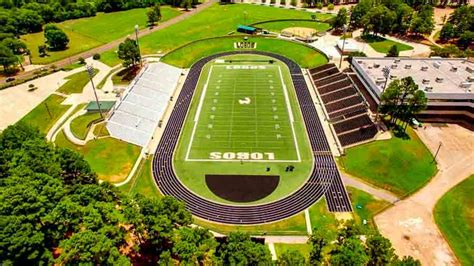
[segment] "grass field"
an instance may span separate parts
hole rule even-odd
[[[196,60],[219,52],[234,51],[234,42],[243,41],[243,36],[236,36],[234,37],[226,37],[199,41],[187,46],[179,48],[165,55],[162,59],[163,62],[180,67],[190,67]],[[327,58],[319,52],[307,46],[297,43],[279,39],[269,38],[249,37],[248,41],[257,43],[256,51],[266,51],[285,56],[293,60],[304,68],[312,68],[327,63]]]
[[[124,185],[119,187],[122,191],[129,194],[133,194],[137,193],[147,197],[154,198],[161,198],[162,196],[161,192],[158,189],[153,179],[151,168],[152,166],[152,157],[141,162],[139,170],[137,171],[135,175],[128,183]]]
[[[310,19],[314,13],[303,11],[248,4],[220,5],[217,3],[212,6],[193,16],[183,21],[170,26],[162,30],[155,32],[140,39],[140,47],[143,54],[151,54],[161,52],[167,52],[194,41],[200,40],[206,38],[224,36],[234,31],[239,24],[248,24],[275,19]],[[104,54],[102,61],[110,65],[119,61],[112,59],[117,56],[112,50]],[[333,17],[329,14],[316,14],[318,19],[324,20]]]
[[[390,40],[386,39],[382,37],[370,35],[366,35],[362,37],[362,39],[369,44],[372,48],[378,52],[383,53],[388,53],[388,52],[393,45],[395,45],[398,47],[398,51],[400,52],[414,49],[411,46],[397,42]]]
[[[109,182],[114,183],[123,181],[127,176],[131,170],[140,152],[140,147],[108,137],[90,141],[84,146],[77,146],[67,140],[62,130],[57,136],[55,144],[61,147],[70,149],[78,152],[83,155],[85,159],[90,165],[93,171],[97,173],[100,179]]]
[[[373,228],[376,228],[373,220],[374,215],[381,211],[385,208],[391,205],[389,202],[375,198],[371,195],[365,192],[352,187],[346,187],[348,193],[351,201],[354,213],[354,220],[359,224],[363,224],[363,220],[366,220],[368,225]]]
[[[70,107],[70,105],[60,105],[66,99],[61,96],[53,94],[47,98],[37,106],[21,119],[21,121],[34,127],[36,127],[42,132],[46,134],[56,122]]]
[[[90,127],[88,127],[89,123],[98,119],[101,117],[99,113],[87,113],[85,114],[80,116],[71,121],[70,128],[72,133],[78,138],[84,140],[86,137],[89,131]]]
[[[436,166],[432,161],[432,155],[416,134],[412,128],[407,128],[408,139],[401,138],[393,136],[391,139],[372,142],[347,149],[346,154],[339,159],[339,165],[348,173],[384,189],[391,191],[399,196],[404,197],[414,192],[427,183],[436,172]]]
[[[196,113],[192,139],[189,143],[186,160],[256,160],[299,161],[299,152],[297,152],[297,141],[293,131],[291,113],[287,92],[281,73],[281,67],[267,62],[258,63],[252,62],[213,64],[207,77],[203,80],[205,84],[204,96],[200,100],[197,113]],[[251,159],[248,155],[235,156],[242,152],[257,156]],[[219,158],[213,158],[212,153],[220,152]]]
[[[210,230],[224,234],[227,234],[235,231],[246,232],[252,235],[307,235],[304,213],[301,213],[287,219],[272,223],[259,225],[249,226],[238,226],[218,224],[195,218],[193,223],[206,228]]]
[[[278,257],[286,251],[291,250],[296,250],[298,251],[308,260],[311,249],[311,246],[307,244],[290,244],[276,243],[274,245],[277,257]]]
[[[88,73],[85,70],[74,74],[67,77],[66,78],[68,81],[61,86],[57,91],[66,94],[78,93],[82,93],[82,92],[84,88],[90,80]],[[98,73],[98,69],[94,69],[94,76]]]
[[[273,65],[282,67],[283,81],[288,90],[288,97],[292,110],[296,138],[301,157],[301,163],[291,163],[295,168],[294,172],[285,172],[285,169],[290,163],[278,162],[255,162],[245,161],[241,163],[239,159],[231,162],[221,161],[217,162],[211,161],[187,161],[186,156],[195,124],[194,119],[198,110],[199,103],[210,68],[212,64],[206,64],[199,82],[178,144],[174,159],[174,167],[178,177],[192,191],[206,198],[225,203],[230,203],[211,192],[205,182],[205,174],[231,174],[254,175],[280,175],[280,183],[272,194],[256,202],[239,204],[254,204],[272,201],[285,196],[299,188],[308,177],[312,167],[312,157],[304,125],[289,74],[287,68],[281,62],[277,61]],[[241,55],[228,57],[227,59],[237,60],[260,59],[268,61],[268,57]],[[253,130],[256,121],[260,121],[259,115],[270,118],[271,123],[275,122],[273,116],[262,115],[260,111],[255,118],[249,118],[248,126]],[[286,146],[273,141],[273,144],[265,147],[273,149],[264,152],[274,152],[273,147],[277,148]],[[207,104],[202,107],[203,112],[212,111],[212,107]],[[272,95],[268,94],[265,98],[257,99],[259,103],[265,99],[271,102]],[[250,152],[253,144],[249,142],[243,152]],[[255,138],[255,132],[247,132],[245,136]],[[272,108],[270,104],[265,111],[272,113]],[[274,133],[264,133],[270,137],[276,138]],[[280,127],[289,126],[289,122],[282,123]],[[234,104],[241,108],[236,97]],[[239,90],[247,90],[246,86],[237,88]],[[205,132],[209,123],[203,123]],[[206,140],[207,145],[215,145],[214,143]],[[255,103],[253,96],[249,95],[251,102]],[[199,151],[195,156],[203,156],[204,152],[199,155]],[[282,111],[287,107],[282,103]],[[289,156],[293,147],[289,146]],[[244,108],[253,108],[250,104]],[[210,149],[202,149],[207,153]],[[223,152],[231,152],[227,150],[219,150]],[[278,118],[283,120],[283,114]],[[225,107],[229,109],[234,105]],[[270,171],[265,170],[270,166]],[[210,104],[214,104],[213,98]],[[217,115],[224,116],[216,113],[214,119]],[[230,114],[227,109],[226,113]]]
[[[437,224],[462,265],[474,265],[474,198],[472,195],[472,191],[474,191],[474,175],[471,175],[470,177],[453,188],[448,192],[439,200],[434,209],[434,217]]]
[[[44,64],[53,62],[90,49],[131,34],[134,32],[134,26],[138,24],[140,28],[146,27],[146,15],[147,9],[142,8],[110,13],[99,13],[93,17],[71,20],[56,24],[63,29],[70,39],[69,48],[63,51],[49,52],[47,57],[39,57],[37,46],[44,44],[44,32],[24,35],[20,38],[25,41],[29,49],[32,53],[32,59],[34,64]],[[179,10],[162,5],[161,11],[162,15],[162,21],[168,20],[180,14]]]
[[[321,22],[311,21],[273,21],[275,22],[270,22],[255,24],[255,26],[261,28],[274,32],[280,32],[285,29],[287,28],[294,27],[301,27],[314,29],[319,32],[323,32],[328,30],[331,28],[330,24]]]

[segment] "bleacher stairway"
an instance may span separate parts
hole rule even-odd
[[[349,78],[346,73],[341,73],[334,64],[327,64],[322,66],[308,70],[311,76],[318,93],[324,105],[329,121],[333,127],[342,146],[346,147],[354,145],[374,138],[377,133],[377,128],[368,115],[368,109],[363,98],[359,93]]]

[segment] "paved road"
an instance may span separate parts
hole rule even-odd
[[[46,65],[43,67],[48,68],[54,65],[59,68],[63,67],[70,64],[76,61],[81,57],[86,58],[90,57],[97,53],[102,53],[111,49],[118,46],[127,37],[123,37],[108,43],[84,52],[66,58]],[[190,11],[184,13],[160,24],[151,29],[150,28],[146,28],[139,31],[138,36],[141,37],[152,33],[159,30],[166,28],[183,20],[198,13],[207,8],[218,0],[211,0],[207,2],[200,5],[196,8]],[[17,79],[25,79],[33,76],[35,71],[35,70],[20,73],[14,77]],[[4,84],[6,82],[6,78],[2,78],[0,81],[0,84]]]
[[[392,204],[397,202],[400,200],[397,196],[390,192],[379,188],[377,188],[357,178],[353,177],[346,173],[342,172],[341,171],[341,175],[345,185],[354,187],[358,189],[366,192],[376,197],[392,203]]]

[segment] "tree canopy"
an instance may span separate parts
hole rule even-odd
[[[137,42],[129,38],[127,38],[124,42],[119,45],[118,54],[118,58],[122,60],[123,60],[123,66],[128,68],[129,67],[133,66],[139,63],[141,59],[140,54],[139,48]]]

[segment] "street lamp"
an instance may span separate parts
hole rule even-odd
[[[139,27],[138,25],[135,25],[134,29],[135,31],[136,42],[139,54],[140,60],[140,65],[142,65],[142,61],[141,54],[140,50],[138,37]]]
[[[343,26],[343,41],[341,55],[340,59],[339,68],[341,68],[342,64],[343,57],[344,53],[345,42],[346,36],[347,26],[345,23]]]
[[[100,115],[102,119],[104,118],[102,112],[99,101],[96,91],[96,89],[93,80],[94,73],[94,69],[93,69],[92,65],[87,65],[86,68],[87,72],[89,76],[90,80],[92,86],[96,101]]]

